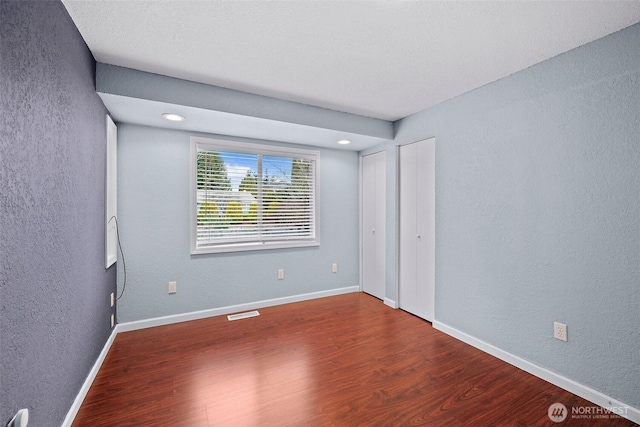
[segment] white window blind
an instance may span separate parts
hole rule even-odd
[[[192,137],[192,222],[191,253],[198,253],[249,250],[318,245],[317,190],[317,178],[319,155],[317,151],[294,149],[272,146],[207,139]]]

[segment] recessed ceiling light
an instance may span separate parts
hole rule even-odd
[[[347,145],[351,143],[351,141],[347,139],[340,139],[342,140],[338,140],[337,143],[343,145]]]
[[[177,122],[186,120],[184,116],[172,113],[165,113],[161,115],[166,119],[170,121],[175,121]]]

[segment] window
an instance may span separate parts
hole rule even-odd
[[[192,137],[191,142],[191,250],[192,254],[309,246],[319,245],[318,214],[317,203],[319,152],[315,151]]]

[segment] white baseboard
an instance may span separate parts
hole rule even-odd
[[[236,305],[198,311],[180,314],[160,317],[118,324],[118,332],[123,332],[170,324],[211,317],[258,309],[273,306],[297,302],[355,292],[360,292],[359,286],[351,286],[342,288],[297,295],[254,302],[250,303]]]
[[[384,300],[384,304],[392,308],[396,309],[398,308],[395,301],[385,297]]]
[[[97,359],[84,382],[80,390],[66,416],[62,424],[62,427],[70,427],[72,424],[89,390],[103,363],[113,343],[118,332],[116,327],[112,331]]]
[[[451,336],[500,359],[531,374],[604,408],[625,408],[623,414],[615,410],[615,413],[640,425],[640,409],[632,407],[600,392],[524,359],[503,350],[467,334],[440,322],[434,320],[433,327]]]

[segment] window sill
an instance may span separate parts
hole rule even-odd
[[[293,248],[312,247],[321,245],[318,241],[314,240],[315,241],[284,241],[262,242],[238,243],[214,245],[206,247],[194,248],[191,249],[191,255],[197,255],[217,253],[224,253],[250,251],[256,251],[276,249],[284,249]]]

